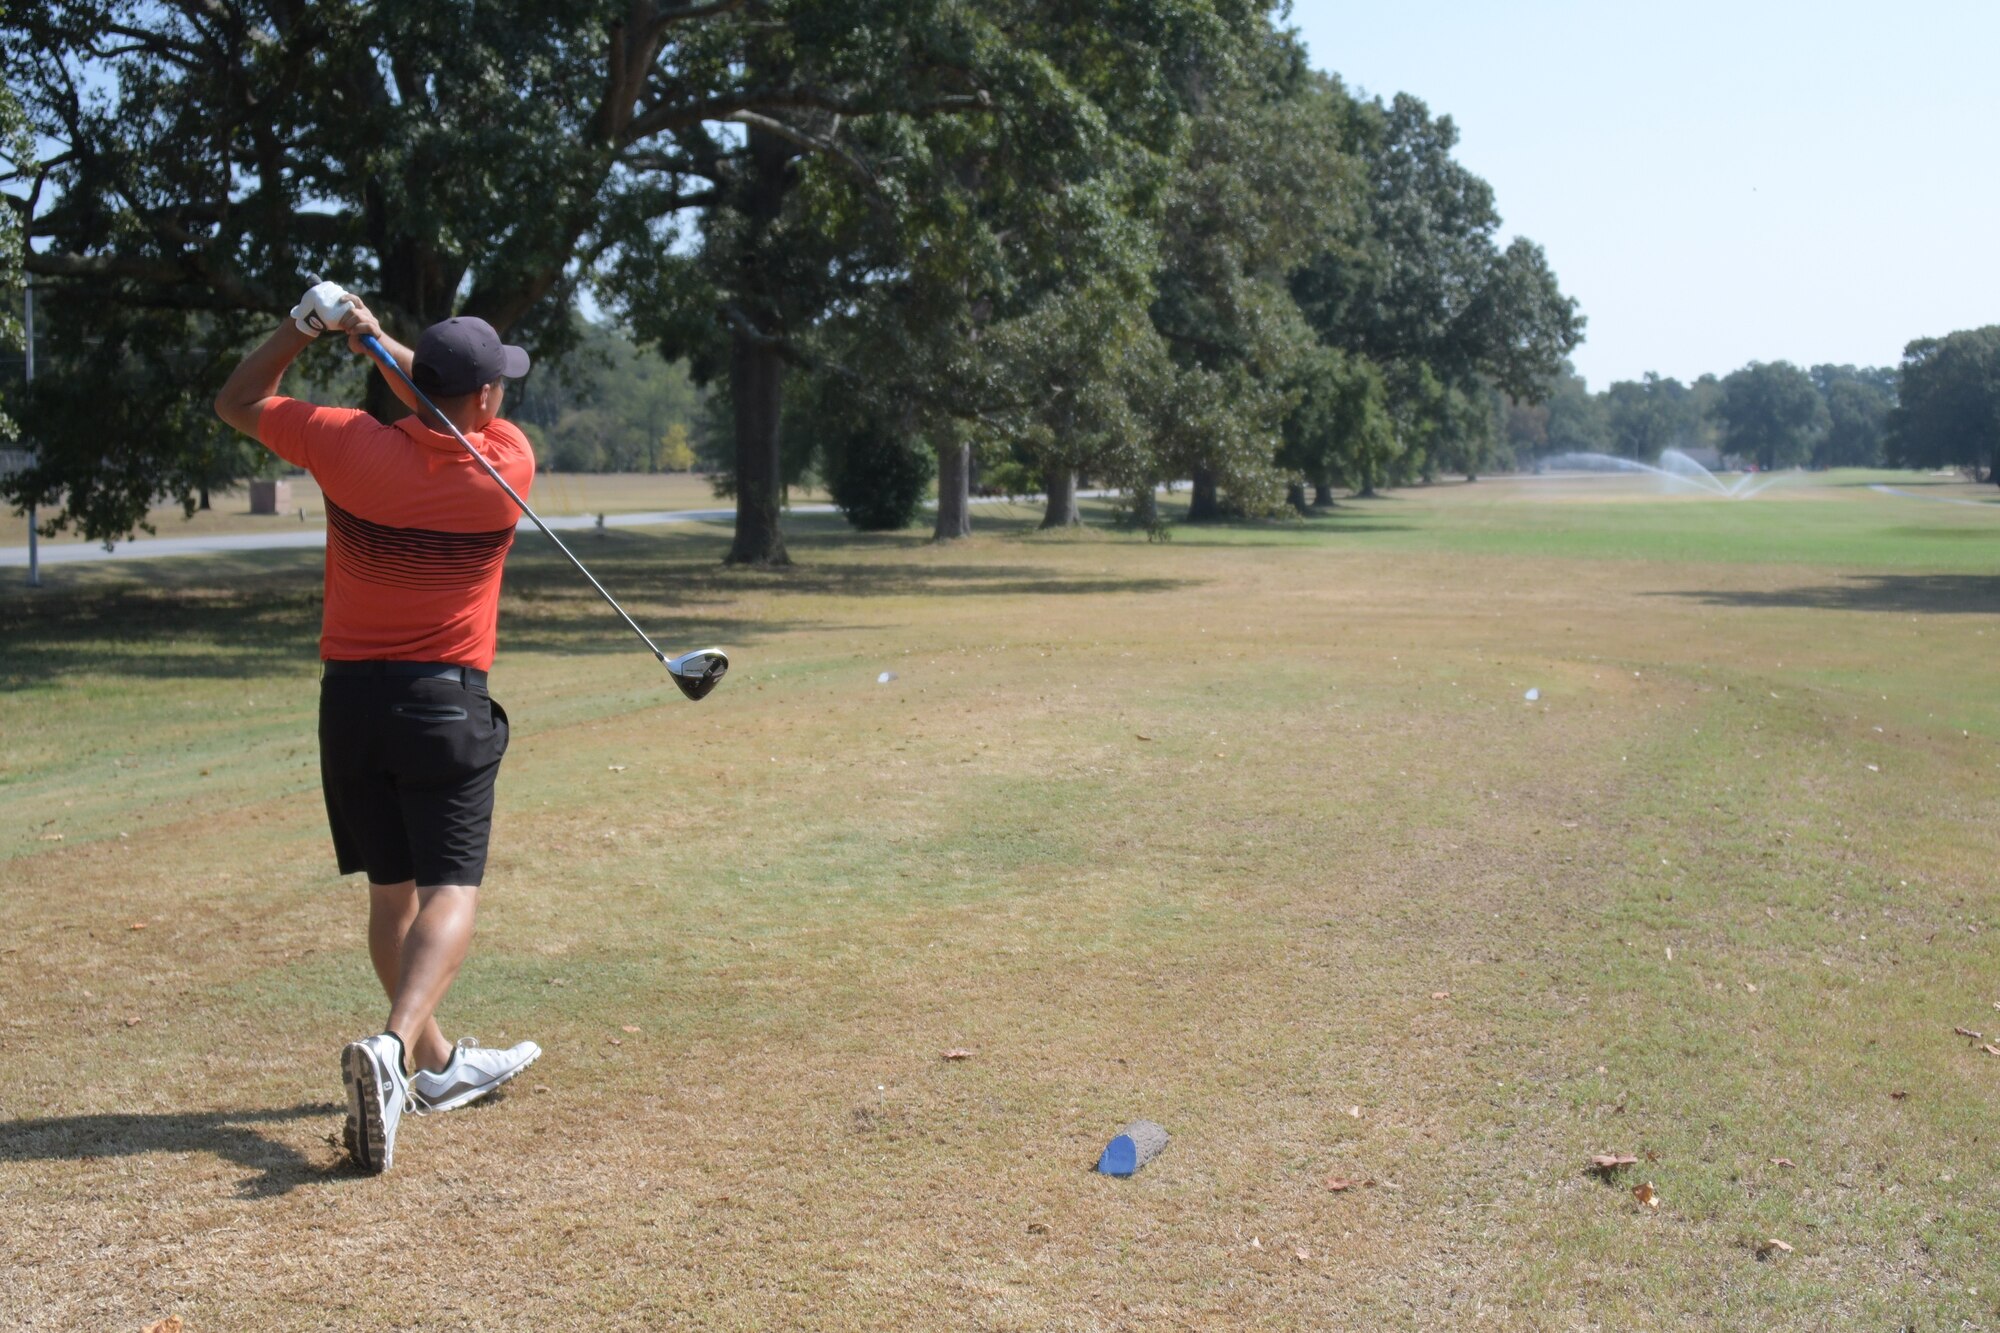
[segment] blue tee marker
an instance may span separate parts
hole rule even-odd
[[[1156,1158],[1168,1143],[1169,1137],[1165,1129],[1153,1122],[1143,1120],[1134,1122],[1106,1145],[1095,1168],[1098,1173],[1116,1177],[1129,1177]]]

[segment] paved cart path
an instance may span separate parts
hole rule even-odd
[[[222,534],[192,537],[147,537],[120,543],[108,550],[102,543],[41,543],[39,559],[43,567],[63,564],[324,547],[326,538],[323,522],[308,527],[265,533]],[[610,513],[600,516],[606,528],[640,527],[695,522],[734,520],[734,508],[699,509]],[[546,516],[547,526],[556,531],[590,530],[600,525],[598,514]],[[0,547],[0,568],[25,568],[28,563],[28,546]],[[838,512],[836,505],[821,503],[789,506],[784,512],[791,514],[826,514]],[[1078,490],[1078,498],[1100,498],[1118,493],[1107,490]],[[1009,503],[1010,497],[973,497],[972,504]],[[516,526],[522,533],[533,533],[533,523],[524,517]],[[1011,497],[1016,503],[1039,503],[1040,496]]]
[[[72,563],[324,547],[326,536],[323,522],[292,530],[264,533],[223,534],[194,537],[162,537],[140,538],[118,544],[108,551],[101,543],[41,543],[40,562],[46,566]],[[602,520],[606,528],[647,526],[734,519],[733,508],[607,513]],[[592,529],[599,524],[598,514],[547,516],[548,527],[559,532]],[[25,567],[29,559],[26,545],[0,548],[0,567]],[[799,514],[836,512],[830,503],[792,506],[786,512]],[[534,525],[524,517],[517,526],[523,533],[532,533]]]

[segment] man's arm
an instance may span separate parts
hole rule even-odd
[[[214,406],[219,417],[241,433],[261,441],[260,424],[265,405],[280,396],[278,390],[285,371],[313,338],[288,319],[237,366],[215,399]],[[342,293],[351,308],[333,327],[346,334],[349,347],[356,355],[367,355],[362,336],[374,336],[408,375],[413,363],[413,352],[383,333],[379,322],[355,295]],[[413,411],[421,410],[410,391],[398,378],[383,370],[384,377],[399,399]]]
[[[215,398],[214,407],[219,417],[236,430],[260,441],[259,424],[267,402],[277,397],[283,374],[297,356],[314,338],[287,320],[237,366]]]

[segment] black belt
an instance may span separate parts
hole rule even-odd
[[[348,676],[365,676],[407,678],[438,678],[458,681],[467,689],[483,692],[487,689],[488,672],[455,664],[378,660],[330,660],[323,663],[323,677]]]

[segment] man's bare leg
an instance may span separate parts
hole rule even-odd
[[[368,932],[371,960],[392,1006],[388,1027],[402,1042],[413,1069],[443,1069],[453,1052],[433,1016],[468,952],[473,932],[477,887],[456,885],[417,887],[411,880],[395,884],[370,884],[371,911]]]

